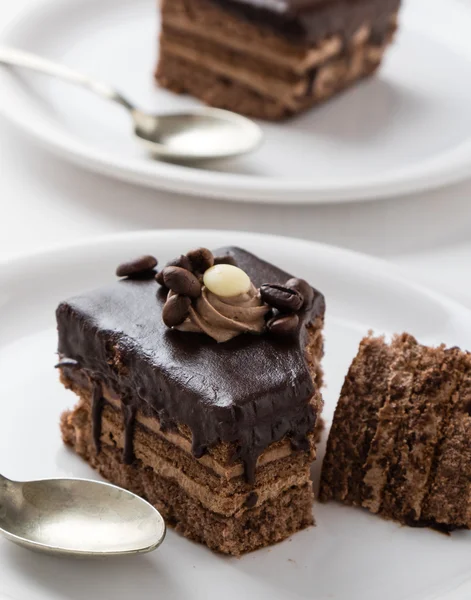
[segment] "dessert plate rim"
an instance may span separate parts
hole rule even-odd
[[[145,247],[151,252],[164,248],[172,242],[185,245],[183,250],[192,245],[204,243],[211,247],[230,244],[245,247],[250,251],[259,252],[261,257],[272,261],[272,256],[263,254],[272,250],[274,257],[286,257],[286,262],[294,264],[297,260],[302,265],[313,260],[322,262],[335,273],[343,270],[349,279],[351,273],[371,288],[384,287],[387,294],[400,290],[406,302],[408,296],[415,296],[426,304],[436,307],[455,323],[462,323],[463,337],[471,336],[471,310],[443,294],[429,289],[403,275],[400,268],[383,260],[342,248],[306,240],[274,235],[233,231],[181,229],[177,230],[152,230],[102,235],[69,244],[55,245],[37,252],[20,254],[0,260],[0,308],[7,296],[16,297],[36,281],[42,281],[41,286],[18,308],[17,321],[12,327],[20,327],[22,312],[31,311],[31,318],[35,319],[38,312],[45,312],[45,299],[49,308],[54,303],[48,285],[52,277],[70,279],[77,277],[81,281],[94,271],[91,257],[98,256],[98,277],[102,276],[106,264],[106,273],[114,260],[118,261],[135,246],[138,253]],[[447,589],[433,588],[416,595],[399,596],[396,600],[427,600],[438,596],[444,600],[466,600],[471,592],[471,579],[468,574],[465,581],[454,574],[454,581],[447,582]],[[40,568],[50,569],[45,558],[34,556],[12,546],[7,548],[0,547],[0,557],[12,548],[10,557],[17,565],[29,563],[29,576]],[[207,550],[180,538],[194,561],[207,562]],[[359,531],[367,521],[380,528],[382,520],[359,510],[355,514]],[[236,578],[235,570],[252,560],[249,555],[241,561],[220,559],[220,569],[230,568]],[[0,581],[0,600],[19,600],[29,594],[12,592],[7,587],[4,594]],[[38,588],[37,593],[28,597],[43,600],[51,594],[44,585]],[[427,537],[422,543],[432,543],[436,539],[438,545],[445,537],[431,531],[432,538]],[[267,554],[261,557],[267,562],[278,560],[274,549],[269,549]],[[325,526],[325,520],[320,513],[321,507],[316,504],[320,529]],[[389,536],[400,534],[402,528],[384,532]],[[66,285],[61,280],[51,286],[55,289]],[[411,530],[414,537],[421,537],[421,530]],[[8,338],[0,340],[0,347],[11,342]],[[54,597],[64,598],[56,586]],[[263,589],[269,597],[274,594],[271,588]],[[286,549],[296,546],[293,536],[293,544],[284,544]],[[109,272],[109,280],[114,279],[114,272]],[[342,302],[349,302],[347,295],[342,297]],[[2,469],[6,469],[8,463],[4,459]],[[249,598],[266,596],[247,594]],[[337,515],[342,507],[334,506]],[[261,590],[260,581],[254,593]],[[64,563],[64,570],[73,568]],[[35,310],[35,298],[40,302]],[[176,590],[174,598],[181,598]],[[327,297],[327,309],[329,312],[329,297]],[[164,559],[155,554],[157,561]],[[73,273],[77,266],[81,271]],[[79,477],[80,473],[71,472]],[[332,540],[336,539],[334,531]]]
[[[143,158],[122,156],[94,146],[47,118],[37,119],[32,112],[26,119],[16,100],[18,92],[5,77],[0,98],[0,113],[24,133],[55,154],[81,167],[121,180],[167,191],[215,198],[221,200],[283,204],[319,204],[384,199],[438,188],[467,179],[471,165],[471,132],[469,139],[406,167],[400,167],[381,173],[372,172],[367,176],[348,175],[341,180],[334,177],[322,179],[305,180],[297,178],[268,177],[192,168]],[[15,44],[15,39],[24,37],[22,28],[29,20],[29,25],[41,11],[53,10],[60,0],[39,0],[32,6],[28,6],[11,22],[0,31],[0,42]],[[424,6],[433,1],[434,5],[447,4],[447,9],[455,11],[455,22],[463,21],[471,25],[471,7],[460,0],[406,0],[406,2]],[[460,40],[455,49],[464,41]]]

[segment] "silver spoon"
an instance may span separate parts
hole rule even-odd
[[[26,548],[51,554],[84,557],[114,556],[149,552],[157,548],[164,540],[166,529],[164,521],[159,512],[150,504],[136,495],[110,484],[82,479],[53,479],[28,482],[14,482],[0,475],[0,533],[9,540]]]
[[[0,64],[28,68],[81,86],[108,100],[116,102],[127,109],[133,118],[134,132],[138,139],[152,156],[179,162],[189,162],[232,157],[250,152],[261,143],[262,135],[260,127],[250,120],[232,112],[208,107],[191,109],[180,113],[160,115],[145,114],[108,84],[93,80],[87,76],[38,56],[12,48],[0,47]]]

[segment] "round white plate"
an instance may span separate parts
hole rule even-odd
[[[97,476],[86,464],[61,444],[58,423],[61,412],[75,403],[75,397],[59,384],[55,364],[56,337],[54,311],[60,299],[113,280],[115,266],[124,258],[145,252],[155,253],[162,262],[187,249],[202,244],[210,246],[237,244],[315,284],[326,294],[327,306],[325,367],[327,380],[325,417],[330,422],[343,379],[361,338],[371,328],[379,332],[409,331],[428,344],[442,342],[466,346],[471,338],[471,312],[447,299],[401,278],[392,267],[382,262],[335,248],[287,238],[228,232],[165,231],[121,235],[0,264],[0,471],[11,478],[24,479],[48,476]],[[470,533],[458,532],[449,537],[430,530],[400,527],[366,512],[334,504],[314,506],[318,526],[299,533],[281,544],[236,559],[224,558],[170,531],[164,545],[151,555],[102,562],[61,560],[34,554],[0,540],[0,594],[11,600],[86,600],[103,598],[117,600],[161,598],[167,600],[298,600],[302,598],[320,600],[430,600],[434,598],[468,600],[471,593],[469,565]],[[318,476],[320,460],[316,461],[314,477]]]
[[[471,165],[471,87],[468,82],[471,69],[471,5],[453,0],[404,0],[400,33],[379,74],[325,105],[282,124],[263,123],[266,143],[255,153],[238,160],[204,168],[193,168],[151,161],[132,139],[129,119],[122,109],[108,104],[82,90],[23,71],[10,72],[0,66],[0,112],[61,156],[101,173],[163,189],[224,199],[286,203],[313,203],[373,199],[441,186],[469,176]],[[13,45],[55,59],[117,85],[145,108],[154,111],[170,111],[198,104],[195,100],[157,89],[152,76],[156,61],[158,22],[155,0],[37,0],[0,34],[0,43]]]

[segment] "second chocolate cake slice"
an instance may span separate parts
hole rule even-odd
[[[422,346],[409,334],[394,337],[390,345],[382,338],[365,337],[347,375],[335,414],[322,471],[320,498],[324,501],[333,499],[368,509],[385,517],[416,526],[430,525],[447,529],[471,526],[471,512],[468,508],[471,498],[471,455],[468,450],[471,439],[470,394],[471,355],[456,348]]]
[[[63,440],[110,481],[136,492],[158,507],[167,521],[185,535],[223,553],[237,555],[280,540],[313,523],[310,466],[315,456],[315,427],[322,408],[322,331],[325,307],[323,296],[302,280],[289,280],[288,274],[241,249],[227,248],[211,253],[204,249],[180,257],[154,278],[152,259],[121,266],[117,273],[128,276],[111,285],[62,302],[57,311],[61,382],[80,396],[77,407],[62,417]]]
[[[297,113],[327,99],[377,70],[396,29],[400,0],[163,0],[161,5],[162,23],[159,64],[156,73],[158,84],[177,92],[187,92],[211,105],[264,119],[277,120]]]

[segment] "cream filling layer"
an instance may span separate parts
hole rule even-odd
[[[242,66],[231,64],[215,55],[196,50],[192,47],[187,47],[168,40],[164,35],[161,40],[162,53],[172,55],[213,73],[221,77],[228,78],[266,97],[271,98],[289,108],[294,110],[308,98],[317,97],[322,98],[328,94],[327,89],[332,89],[332,86],[342,81],[347,82],[360,76],[368,62],[379,62],[389,42],[380,47],[371,45],[362,41],[366,35],[362,28],[355,37],[360,42],[346,55],[342,55],[336,59],[329,60],[320,66],[313,86],[307,74],[303,79],[295,83],[260,73],[250,68],[251,57],[247,54],[247,63]]]
[[[285,53],[276,52],[266,47],[260,42],[254,43],[249,40],[226,36],[220,33],[215,29],[211,30],[192,21],[166,15],[164,24],[166,28],[214,42],[234,51],[241,52],[245,54],[264,59],[276,68],[278,66],[289,69],[302,76],[311,69],[340,53],[343,44],[340,36],[333,36],[325,39],[317,46],[306,49],[301,56],[297,54],[289,55]]]
[[[341,35],[334,35],[326,38],[317,44],[306,47],[294,46],[280,39],[277,49],[270,48],[262,37],[251,35],[241,37],[233,34],[233,29],[229,32],[216,27],[209,27],[205,24],[189,18],[183,13],[173,14],[167,12],[164,16],[164,36],[166,30],[173,30],[179,32],[218,44],[230,50],[243,53],[253,61],[261,59],[271,64],[275,71],[277,67],[288,69],[301,76],[306,75],[309,70],[320,65],[341,53],[344,45]],[[372,29],[370,24],[365,23],[353,36],[349,43],[350,49],[367,41]],[[398,13],[392,13],[389,22],[392,31],[397,27]],[[226,27],[231,17],[225,16]]]
[[[139,410],[136,415],[136,421],[147,429],[163,438],[186,453],[221,477],[228,480],[243,476],[244,472],[244,467],[242,463],[229,466],[225,466],[219,463],[213,458],[205,454],[201,458],[195,459],[192,452],[192,444],[190,440],[177,433],[169,431],[162,432],[158,419],[144,416]],[[280,446],[275,449],[268,449],[258,458],[256,467],[259,468],[275,461],[288,457],[294,453],[291,447],[289,440],[285,440]],[[115,397],[112,397],[105,388],[102,395],[104,399],[112,405],[117,410],[121,410],[121,401]]]
[[[196,460],[212,471],[217,475],[228,480],[239,477],[244,476],[244,466],[240,462],[233,465],[224,465],[216,461],[212,456],[204,455],[201,458],[195,459],[192,452],[192,445],[191,440],[173,431],[162,431],[158,418],[145,417],[140,410],[136,412],[136,422],[140,424],[153,433],[158,435],[173,445],[191,456],[192,460]],[[289,457],[294,453],[289,440],[285,439],[277,443],[277,448],[269,448],[260,455],[257,461],[256,468],[265,466],[272,462]],[[102,396],[116,411],[120,411],[122,406],[122,402],[120,398],[113,393],[108,387],[103,385],[102,388]],[[77,384],[80,388],[86,388],[89,392],[91,389],[91,384],[85,374]]]
[[[134,435],[134,454],[146,467],[150,467],[158,476],[175,481],[189,496],[198,500],[204,507],[213,512],[229,517],[236,516],[248,509],[244,506],[248,496],[247,492],[234,494],[228,497],[216,494],[210,487],[195,481],[162,456],[153,451],[151,446],[142,442],[142,435]],[[299,471],[276,481],[271,484],[253,488],[250,493],[256,492],[257,496],[256,506],[276,498],[280,493],[293,486],[302,486],[310,481],[310,475],[309,468],[304,468]],[[106,410],[102,418],[102,431],[101,440],[104,445],[108,444],[110,433],[118,449],[124,449],[124,431],[122,427],[117,427],[106,415]]]

